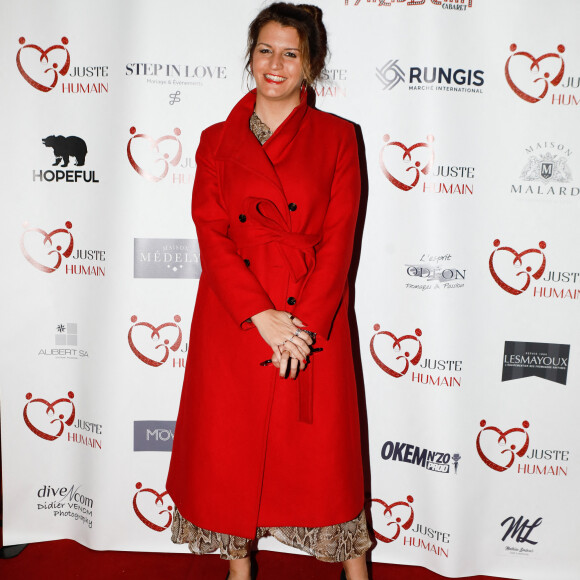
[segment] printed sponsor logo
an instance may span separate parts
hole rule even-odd
[[[452,254],[448,253],[443,253],[439,254],[426,252],[421,254],[420,258],[414,264],[405,264],[405,274],[410,281],[405,283],[405,288],[423,291],[456,289],[465,287],[466,269],[455,266]]]
[[[134,421],[134,451],[151,451],[170,452],[172,448],[176,421]]]
[[[128,337],[129,347],[136,357],[144,363],[153,367],[159,367],[163,365],[172,357],[172,368],[185,368],[185,358],[179,354],[187,352],[187,345],[178,353],[182,343],[182,331],[178,323],[182,320],[178,314],[173,317],[174,322],[166,322],[156,326],[146,322],[137,322],[138,318],[135,314],[131,318],[132,325],[129,330]]]
[[[408,443],[391,441],[386,441],[383,445],[381,451],[381,456],[383,460],[399,461],[419,466],[427,470],[445,474],[453,473],[456,475],[461,456],[458,452],[453,453],[432,451]]]
[[[502,539],[502,552],[507,555],[528,556],[534,556],[536,548],[535,547],[538,543],[536,530],[543,522],[543,517],[538,517],[533,521],[521,515],[517,518],[514,516],[510,516],[504,519],[501,524],[503,534]]]
[[[176,278],[199,279],[201,272],[200,254],[198,241],[194,239],[139,238],[134,238],[134,278]]]
[[[322,98],[327,97],[346,97],[346,84],[348,73],[348,69],[338,68],[334,68],[332,69],[326,68],[322,70],[319,83],[313,87],[316,97]]]
[[[38,356],[52,357],[56,359],[72,359],[76,360],[86,358],[90,355],[87,350],[78,348],[78,323],[67,323],[65,324],[59,324],[55,327],[57,332],[54,336],[54,346],[49,348],[41,348],[38,353]]]
[[[37,510],[52,514],[54,518],[70,518],[80,522],[91,530],[93,524],[92,518],[93,514],[94,500],[81,491],[81,486],[72,484],[67,486],[53,485],[46,484],[37,490],[36,496]]]
[[[569,461],[569,451],[560,449],[529,449],[530,441],[528,430],[530,423],[526,420],[522,421],[521,427],[515,427],[503,430],[495,426],[487,425],[486,419],[482,419],[480,423],[481,428],[476,439],[476,449],[481,460],[491,469],[500,473],[508,471],[520,475],[553,476],[559,477],[568,475],[568,466],[562,464]],[[534,463],[529,463],[525,460],[535,460]]]
[[[101,450],[103,441],[90,435],[102,435],[102,425],[97,423],[79,419],[75,423],[76,411],[75,404],[73,403],[74,393],[70,390],[66,397],[58,398],[52,402],[40,397],[34,398],[31,392],[26,394],[26,403],[23,410],[23,418],[26,425],[32,432],[40,438],[51,442],[57,440],[66,432],[66,441]]]
[[[72,223],[66,220],[64,228],[58,228],[49,232],[39,228],[30,227],[27,221],[23,223],[24,231],[21,236],[20,245],[21,251],[28,262],[37,269],[45,273],[53,273],[60,269],[64,262],[64,271],[66,275],[105,277],[105,265],[93,265],[92,262],[105,262],[106,256],[104,250],[92,250],[78,249],[73,254],[74,246],[74,239],[71,231]]]
[[[569,361],[570,345],[550,343],[520,342],[513,341],[505,341],[503,363],[502,382],[534,376],[561,384],[566,385]]]
[[[402,530],[409,530],[413,523],[414,519],[414,511],[411,505],[414,501],[413,496],[409,495],[405,501],[397,501],[389,505],[383,499],[371,499],[371,510],[381,517],[373,517],[374,532],[377,539],[384,543],[390,543],[396,541],[399,537]]]
[[[172,501],[167,491],[160,493],[152,488],[144,488],[142,482],[137,482],[135,486],[137,490],[133,497],[133,508],[136,515],[143,524],[153,531],[162,532],[171,526],[173,514],[172,515],[173,508]]]
[[[345,0],[345,6],[366,6],[371,5],[381,7],[399,6],[403,5],[415,8],[415,7],[432,6],[442,9],[457,12],[463,12],[472,7],[473,5],[473,0],[365,0]]]
[[[77,167],[84,167],[88,151],[87,145],[84,139],[77,136],[50,135],[42,139],[42,144],[47,148],[52,151],[53,159],[52,165],[60,168],[54,170],[34,169],[32,172],[32,178],[33,182],[64,183],[75,183],[79,182],[88,183],[99,183],[94,170],[66,169],[61,169],[68,167],[72,157],[75,159],[74,165]]]

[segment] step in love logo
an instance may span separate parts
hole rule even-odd
[[[380,513],[373,514],[373,529],[376,539],[386,543],[390,543],[396,540],[399,536],[402,530],[408,530],[412,526],[414,519],[414,511],[411,505],[414,499],[410,494],[405,501],[400,501],[389,504],[380,499],[371,499],[371,509],[374,503],[381,505]]]
[[[376,332],[371,339],[370,344],[370,350],[372,358],[381,369],[395,378],[399,378],[405,375],[408,371],[411,365],[416,366],[420,361],[422,354],[422,345],[419,339],[422,334],[421,329],[416,329],[414,334],[405,335],[398,337],[388,331],[380,331],[380,325],[376,323],[373,327]]]
[[[417,185],[421,177],[429,174],[434,162],[434,151],[431,145],[435,137],[428,135],[425,142],[416,143],[408,147],[399,141],[391,141],[388,134],[383,137],[385,144],[380,151],[379,161],[381,169],[389,181],[398,188],[404,191],[409,191]]]
[[[33,398],[32,393],[26,393],[27,402],[24,408],[23,413],[24,422],[31,431],[40,438],[50,441],[58,439],[63,433],[66,425],[70,427],[73,423],[75,418],[75,406],[72,400],[75,394],[70,390],[67,397],[58,399],[52,402],[42,398]]]
[[[545,241],[540,241],[538,245],[539,249],[533,248],[519,252],[508,246],[501,246],[501,240],[497,239],[492,243],[496,249],[491,253],[489,260],[489,268],[494,281],[504,290],[513,295],[519,295],[526,291],[530,286],[532,279],[536,280],[540,279],[546,269],[546,257],[543,252],[546,247]]]
[[[546,53],[536,58],[531,53],[524,51],[517,51],[517,44],[511,44],[510,49],[511,54],[505,63],[505,74],[508,84],[517,96],[529,103],[536,103],[542,100],[548,93],[550,85],[557,86],[562,80],[565,68],[565,64],[561,55],[565,50],[564,45],[558,45],[557,52]]]
[[[25,44],[27,40],[23,37],[19,37],[19,43],[21,46],[17,53],[16,60],[18,70],[23,77],[31,86],[40,91],[45,92],[51,91],[56,85],[60,76],[66,75],[70,67],[70,55],[66,46],[68,42],[67,36],[61,39],[62,44],[56,44],[44,49],[35,44]]]
[[[178,137],[181,133],[180,128],[175,128],[172,135],[166,135],[159,138],[155,139],[145,134],[137,133],[135,127],[130,127],[130,134],[132,135],[127,144],[127,154],[130,164],[137,173],[146,179],[153,182],[158,182],[165,178],[168,173],[170,165],[174,167],[180,162],[182,154],[182,146]]]
[[[137,516],[141,522],[154,531],[161,532],[167,529],[171,526],[173,505],[167,491],[160,493],[151,488],[143,488],[142,483],[138,482],[135,486],[137,490],[133,498],[133,508]]]
[[[129,330],[128,337],[129,346],[134,354],[143,362],[154,367],[158,367],[164,364],[168,359],[171,351],[175,352],[180,348],[182,340],[182,332],[178,323],[182,320],[179,315],[174,315],[174,322],[163,323],[157,327],[147,322],[137,322],[137,316],[133,315],[130,320],[133,324]]]
[[[530,425],[528,421],[524,420],[521,427],[513,428],[503,431],[494,426],[487,426],[486,421],[481,419],[480,425],[481,429],[476,438],[476,445],[477,451],[481,459],[487,466],[496,471],[501,472],[505,471],[513,465],[516,457],[523,457],[527,451],[529,446],[529,436],[526,430]]]
[[[33,228],[26,222],[22,225],[25,229],[21,236],[20,243],[20,248],[27,261],[40,271],[47,273],[52,273],[59,269],[63,260],[69,257],[72,253],[74,246],[74,240],[70,230],[72,223],[67,221],[64,228],[59,228],[48,232],[39,228]]]

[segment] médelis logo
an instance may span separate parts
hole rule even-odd
[[[156,139],[144,133],[138,133],[134,126],[129,129],[131,136],[127,144],[127,157],[132,168],[141,176],[151,182],[156,183],[166,178],[171,169],[179,165],[182,158],[182,145],[180,140],[181,130],[176,127],[173,131],[173,135],[164,135]],[[172,171],[172,184],[188,184],[193,183],[194,173],[181,173],[177,171]],[[193,161],[187,157],[179,167],[184,168],[193,168]]]
[[[55,88],[60,77],[66,75],[70,67],[70,54],[67,47],[69,41],[67,37],[62,37],[61,44],[54,44],[45,49],[35,44],[26,44],[26,37],[19,37],[19,43],[21,46],[17,53],[16,60],[17,68],[24,79],[33,87],[42,92],[48,92]]]
[[[135,514],[143,524],[153,531],[162,532],[170,527],[173,519],[173,507],[170,496],[167,491],[160,493],[152,488],[145,488],[141,482],[137,482],[135,486],[137,490],[133,497],[132,503]]]
[[[166,322],[156,326],[148,322],[138,322],[138,317],[134,315],[131,318],[132,325],[129,330],[128,337],[129,347],[136,357],[144,363],[153,367],[160,367],[166,363],[172,353],[177,353],[182,343],[183,336],[179,323],[182,319],[178,314],[173,317],[174,322]],[[178,355],[173,357],[173,368],[181,368],[185,367],[185,358]],[[180,351],[186,353],[187,347]]]

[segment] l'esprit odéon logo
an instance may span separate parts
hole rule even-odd
[[[55,328],[56,332],[53,336],[54,340],[53,344],[49,347],[41,348],[38,353],[38,356],[44,356],[56,359],[66,359],[71,360],[88,359],[90,353],[84,348],[79,348],[79,336],[77,323],[68,322],[68,323],[58,323]]]
[[[171,173],[171,184],[193,184],[194,174],[192,170],[195,166],[192,158],[182,158],[182,146],[180,138],[181,130],[174,127],[173,134],[165,135],[155,138],[143,133],[138,133],[134,126],[129,129],[130,136],[127,145],[127,157],[131,167],[143,178],[153,183],[161,182]]]
[[[423,252],[414,263],[409,263],[404,265],[404,270],[406,277],[405,287],[409,289],[422,291],[443,290],[450,290],[464,288],[466,276],[466,269],[458,266],[456,261],[451,253],[439,253]]]
[[[521,170],[518,182],[511,184],[510,193],[520,196],[532,196],[535,200],[563,202],[572,198],[580,199],[580,186],[570,185],[573,178],[569,163],[572,156],[572,151],[568,146],[556,141],[538,141],[524,148],[527,159]]]
[[[393,5],[400,6],[404,3],[407,3],[405,5],[413,9],[420,7],[429,6],[451,11],[466,11],[467,9],[472,7],[473,0],[432,0],[426,3],[425,0],[379,0],[379,2],[367,0],[345,0],[345,6],[366,6],[389,7]]]
[[[475,167],[446,161],[434,167],[435,157],[434,142],[436,138],[432,135],[426,135],[425,139],[413,143],[407,140],[392,139],[390,134],[385,134],[383,138],[384,143],[380,150],[379,159],[380,168],[389,182],[401,191],[409,192],[417,187],[424,193],[435,195],[439,197],[472,197],[474,192]]]
[[[388,440],[384,443],[381,449],[381,458],[386,461],[398,461],[418,466],[430,471],[447,474],[454,473],[456,476],[461,456],[458,452],[451,453],[447,452],[434,451],[408,443]]]
[[[76,485],[44,484],[36,493],[37,510],[46,513],[51,513],[54,518],[71,518],[82,523],[91,529],[93,524],[92,520],[94,503],[93,499],[81,490],[81,485]]]
[[[475,94],[483,94],[483,86],[485,82],[483,70],[458,67],[440,66],[411,66],[407,67],[396,59],[391,59],[375,69],[375,74],[383,90],[392,90],[396,87],[407,85],[409,91],[440,91]]]
[[[172,322],[166,322],[156,326],[148,322],[138,320],[138,316],[134,315],[131,318],[132,325],[129,330],[128,337],[129,347],[136,357],[144,363],[153,367],[159,367],[165,364],[172,357],[172,368],[185,368],[185,354],[187,350],[187,344],[180,350],[183,338],[182,331],[179,325],[181,319],[180,315],[175,315]]]
[[[516,296],[526,293],[534,298],[576,300],[580,299],[580,288],[575,287],[580,281],[580,271],[546,270],[548,262],[544,251],[547,247],[546,241],[539,241],[537,247],[533,247],[522,250],[517,250],[510,246],[502,244],[499,238],[493,241],[494,249],[490,255],[489,262],[489,268],[492,278],[500,288],[509,294]],[[544,281],[553,285],[543,285]]]
[[[500,473],[510,471],[518,475],[553,476],[568,476],[569,450],[550,445],[548,449],[538,448],[529,449],[530,445],[530,437],[528,431],[530,427],[530,421],[522,420],[521,425],[504,429],[488,424],[484,418],[480,422],[480,430],[476,438],[476,450],[483,463],[493,470]]]
[[[50,135],[41,139],[43,146],[49,150],[50,154],[45,153],[46,163],[50,162],[55,169],[32,169],[32,182],[63,183],[100,183],[94,170],[79,169],[75,167],[85,167],[88,150],[86,141],[82,138],[77,136]],[[72,160],[74,158],[74,168],[67,169]]]
[[[160,493],[153,488],[143,487],[142,482],[137,482],[135,486],[137,490],[134,495],[132,504],[134,512],[140,521],[151,530],[158,532],[162,532],[171,526],[173,515],[173,505],[170,497],[167,491]]]
[[[386,373],[397,380],[403,377],[411,370],[410,377],[410,382],[436,387],[460,387],[462,379],[461,375],[463,360],[443,357],[423,357],[422,331],[419,327],[412,333],[397,335],[389,331],[381,330],[380,324],[375,324],[373,328],[375,332],[370,341],[370,352],[375,363]]]
[[[23,411],[24,424],[38,437],[47,441],[55,441],[66,433],[65,441],[86,446],[95,449],[102,449],[102,440],[93,435],[102,435],[102,425],[77,418],[75,423],[76,413],[73,391],[68,391],[67,396],[58,398],[52,401],[42,397],[34,397],[31,392],[26,394],[26,402]]]
[[[100,94],[109,92],[108,82],[103,82],[105,77],[108,77],[108,66],[71,66],[71,56],[69,50],[69,39],[65,36],[61,38],[60,43],[50,44],[47,49],[34,42],[28,42],[23,35],[18,41],[20,46],[16,56],[17,69],[28,84],[39,91],[46,93],[56,88],[61,80],[59,92],[66,94]],[[68,79],[76,79],[72,82],[64,82]],[[84,82],[77,82],[80,78]]]
[[[517,43],[512,43],[509,48],[510,54],[506,61],[504,69],[506,80],[509,87],[519,98],[528,103],[534,104],[544,100],[552,105],[580,105],[580,100],[569,90],[574,88],[575,79],[571,78],[564,84],[565,62],[563,56],[566,49],[562,43],[553,50],[535,57],[529,50],[518,48]],[[554,93],[558,89],[568,89],[568,92]]]
[[[75,242],[71,230],[73,226],[72,222],[66,221],[63,227],[58,227],[50,231],[37,227],[33,227],[27,222],[22,223],[24,230],[20,239],[20,249],[26,260],[39,271],[50,274],[61,270],[67,275],[105,277],[105,264],[106,254],[105,250],[95,250],[75,249]]]

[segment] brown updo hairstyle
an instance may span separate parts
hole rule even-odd
[[[276,22],[285,27],[292,27],[297,30],[300,41],[299,47],[301,51],[303,72],[306,83],[311,86],[319,77],[324,66],[328,51],[326,30],[322,21],[322,10],[317,6],[305,4],[296,5],[284,2],[276,2],[260,11],[249,27],[248,36],[246,69],[251,75],[251,63],[253,54],[257,44],[260,31],[264,25],[270,22]]]

